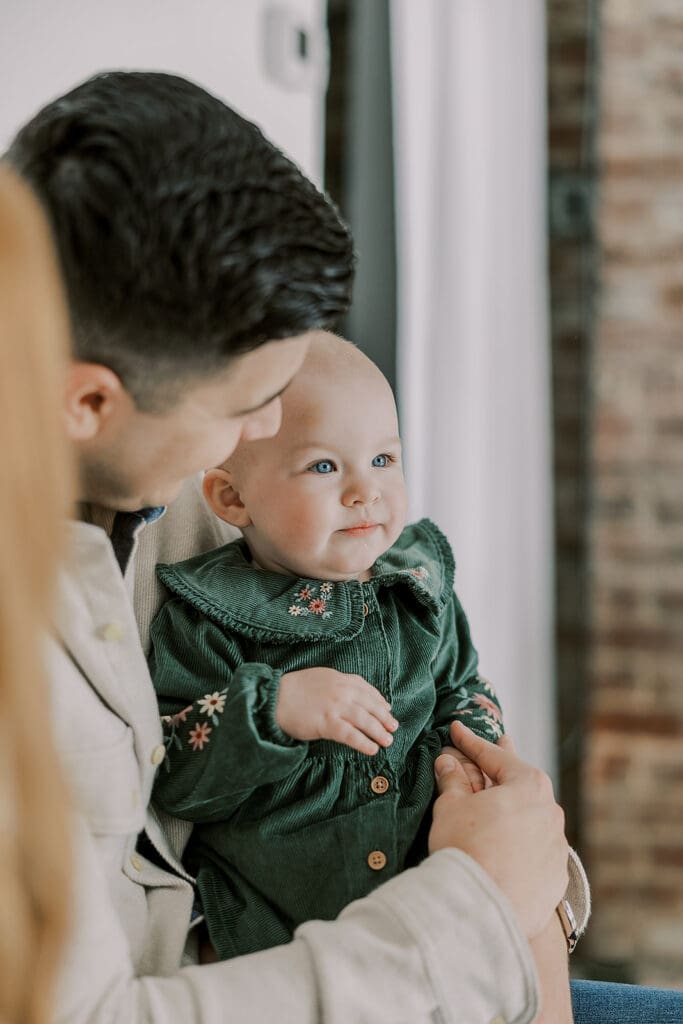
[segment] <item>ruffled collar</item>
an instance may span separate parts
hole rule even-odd
[[[367,588],[402,587],[419,604],[435,615],[439,614],[449,597],[453,586],[454,562],[448,541],[434,524],[425,519],[405,528],[398,540],[373,566],[372,578],[364,583],[354,580],[343,582],[298,578],[253,568],[246,543],[241,539],[210,552],[172,565],[158,565],[158,576],[171,594],[180,598],[223,627],[250,637],[275,642],[327,639],[350,639],[361,631],[367,608]]]

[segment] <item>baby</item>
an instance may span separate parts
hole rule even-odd
[[[444,535],[427,519],[405,528],[406,498],[395,404],[391,389],[377,367],[350,343],[323,333],[316,336],[303,367],[282,398],[282,426],[276,437],[242,444],[224,466],[206,473],[203,494],[216,515],[240,529],[244,539],[175,565],[158,566],[159,575],[171,595],[152,626],[152,671],[164,722],[167,756],[156,782],[155,800],[167,812],[196,823],[185,859],[197,880],[211,940],[221,959],[286,942],[299,923],[311,918],[333,919],[348,903],[424,856],[434,786],[433,763],[459,716],[477,733],[495,741],[503,732],[499,705],[488,683],[480,677],[465,615],[453,591],[454,559]],[[473,789],[485,784],[477,768],[466,763]]]

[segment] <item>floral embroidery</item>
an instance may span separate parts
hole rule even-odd
[[[483,710],[486,712],[487,717],[498,722],[502,722],[502,715],[499,707],[490,699],[483,694],[479,693],[472,694],[473,701]]]
[[[226,700],[226,694],[215,692],[207,695],[197,701],[200,712],[210,717],[214,714],[223,713]]]
[[[288,607],[288,614],[295,616],[305,616],[311,614],[318,615],[325,619],[331,617],[332,612],[327,609],[327,602],[333,589],[333,584],[329,582],[323,582],[318,586],[310,585],[302,587],[296,594],[296,602]]]
[[[188,742],[194,751],[203,750],[205,745],[209,743],[209,735],[220,723],[219,715],[224,711],[228,691],[227,687],[221,691],[207,694],[175,715],[171,716],[166,715],[161,718],[165,733],[164,742],[166,749],[165,768],[170,772],[170,747],[175,746],[178,750],[183,750],[183,742],[178,734],[179,724],[187,722],[187,715],[194,710],[199,714],[205,715],[209,721],[197,722],[188,734]]]
[[[476,680],[479,685],[483,687],[486,691],[494,697],[496,697],[496,691],[488,680],[482,676],[478,675]]]
[[[192,706],[173,716],[166,715],[161,717],[162,726],[164,727],[164,745],[166,749],[164,764],[166,770],[170,772],[169,750],[172,745],[176,746],[178,749],[182,749],[182,743],[177,734],[177,729],[180,722],[185,720],[186,714]]]
[[[470,694],[466,686],[462,686],[457,690],[455,691],[455,695],[460,698],[459,702],[456,706],[457,711],[464,711],[470,703]]]
[[[206,721],[203,723],[197,723],[194,728],[189,734],[188,739],[191,746],[194,751],[203,750],[204,745],[209,743],[209,734],[213,731]]]
[[[484,719],[482,724],[487,728],[495,739],[501,738],[503,732],[501,723],[488,717]]]
[[[161,716],[161,722],[166,725],[170,725],[175,728],[181,723],[185,722],[187,718],[187,714],[191,711],[193,706],[189,705],[181,711],[172,716],[167,715]]]
[[[466,684],[456,690],[455,694],[459,699],[456,708],[458,716],[466,716],[477,715],[477,725],[489,732],[491,740],[496,740],[503,734],[502,721],[502,714],[499,705],[483,693],[478,692],[472,693],[468,688]],[[493,689],[483,677],[477,676],[473,682],[483,686],[495,697]],[[480,715],[483,710],[484,715]]]
[[[420,565],[410,570],[408,570],[411,575],[417,579],[421,580],[429,578],[429,572],[425,567]]]

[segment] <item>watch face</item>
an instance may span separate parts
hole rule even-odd
[[[572,953],[575,948],[578,940],[576,920],[571,906],[567,900],[563,900],[558,904],[557,911],[567,940],[568,952]]]
[[[568,919],[571,926],[571,930],[574,932],[576,931],[577,927],[576,919],[572,909],[571,905],[567,899],[562,899],[562,904]]]

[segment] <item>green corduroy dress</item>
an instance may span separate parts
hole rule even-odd
[[[154,799],[164,810],[196,824],[187,852],[188,867],[195,872],[211,939],[221,959],[288,942],[298,924],[312,918],[333,919],[349,903],[424,856],[434,786],[433,761],[448,738],[449,723],[458,718],[488,740],[503,734],[499,704],[489,684],[480,677],[466,617],[453,590],[454,560],[447,540],[433,523],[423,520],[406,528],[394,546],[376,562],[369,582],[300,579],[252,568],[244,540],[183,562],[158,567],[159,576],[172,595],[152,624],[152,673],[163,719],[167,756],[157,776]],[[361,675],[386,697],[399,724],[391,746],[370,757],[331,741],[299,742],[285,735],[274,721],[280,675],[317,665]]]

